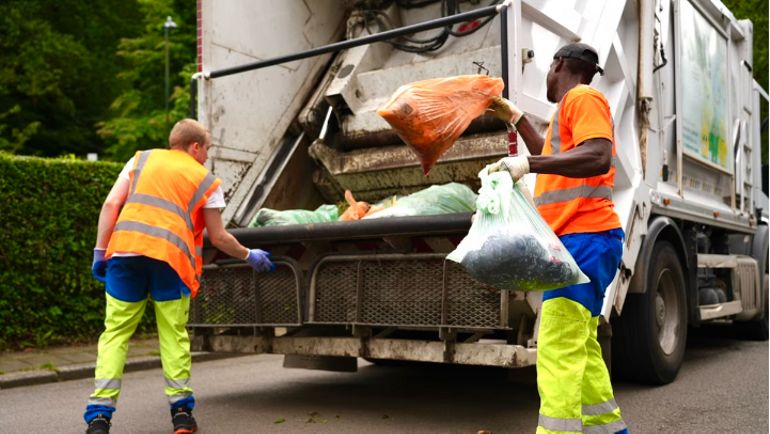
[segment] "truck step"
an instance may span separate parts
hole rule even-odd
[[[737,314],[743,311],[740,299],[729,302],[699,306],[701,320],[705,321]]]
[[[697,258],[698,268],[737,268],[738,262],[738,255],[705,254],[702,254],[698,253]]]

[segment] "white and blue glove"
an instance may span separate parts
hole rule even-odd
[[[248,254],[245,259],[254,270],[258,272],[273,271],[276,269],[276,265],[270,260],[271,253],[267,252],[260,249],[250,249]]]

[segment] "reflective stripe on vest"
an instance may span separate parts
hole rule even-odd
[[[130,193],[133,193],[135,190],[138,182],[139,176],[147,161],[151,152],[152,151],[142,151],[139,153],[139,157],[136,163],[134,170],[134,176],[132,184],[130,189]]]
[[[555,418],[539,414],[538,425],[539,426],[552,431],[581,432],[583,428],[582,421],[580,418],[567,419]]]
[[[561,150],[561,139],[559,129],[559,120],[561,107],[560,103],[558,106],[552,122],[551,135],[551,151],[552,155],[560,154]]]
[[[153,237],[162,239],[167,241],[181,250],[186,255],[194,269],[196,265],[196,259],[190,251],[185,241],[176,234],[165,229],[149,225],[144,223],[132,221],[121,221],[116,224],[114,231],[130,231],[139,232]]]
[[[184,210],[177,205],[164,199],[149,195],[136,193],[131,195],[127,198],[126,203],[135,203],[152,206],[166,210],[175,214],[184,220],[189,230],[193,232],[193,224],[190,217],[190,213]]]
[[[610,200],[612,199],[612,190],[607,186],[596,186],[584,185],[582,186],[565,189],[549,191],[543,193],[535,198],[534,201],[537,206],[573,200],[579,198],[604,198]]]
[[[213,185],[216,180],[216,177],[210,173],[208,173],[203,180],[194,194],[188,205],[188,214],[192,212],[196,203],[202,199],[204,195],[209,188]]]

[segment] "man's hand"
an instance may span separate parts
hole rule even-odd
[[[92,273],[93,277],[100,282],[105,283],[106,281],[107,262],[105,259],[105,249],[94,248],[93,252]]]
[[[512,157],[505,157],[494,163],[488,166],[488,172],[490,173],[507,170],[515,183],[523,176],[530,172],[529,162],[527,156],[516,156]]]
[[[525,114],[510,101],[500,96],[497,96],[492,99],[492,102],[488,109],[491,113],[491,114],[505,122],[512,124],[516,126],[523,116]]]
[[[271,254],[267,252],[260,249],[251,249],[246,259],[245,259],[254,270],[258,272],[273,271],[276,269],[276,265],[271,262],[270,258]]]

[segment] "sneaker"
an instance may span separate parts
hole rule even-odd
[[[110,429],[111,423],[109,418],[101,414],[99,414],[93,419],[89,423],[85,434],[108,434]]]
[[[185,407],[180,407],[171,411],[172,421],[174,428],[174,434],[190,434],[197,431],[197,424],[194,417],[192,415],[192,411]]]

